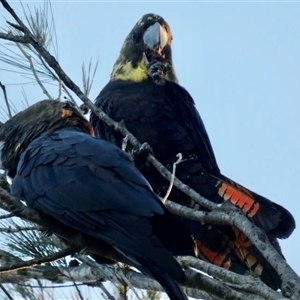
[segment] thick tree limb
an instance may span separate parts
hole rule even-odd
[[[226,300],[236,299],[239,300],[254,300],[254,296],[256,300],[262,300],[264,299],[256,295],[255,296],[244,292],[240,292],[235,290],[231,288],[223,282],[214,279],[202,274],[203,273],[196,272],[192,270],[188,270],[186,273],[187,279],[187,284],[193,287],[197,286],[211,295],[215,295],[221,299]]]
[[[132,286],[139,289],[149,289],[159,291],[164,291],[157,282],[133,270],[127,270],[125,274],[120,267],[116,266],[99,265],[96,269],[83,264],[77,267],[64,267],[40,266],[24,270],[14,271],[15,272],[1,274],[0,279],[0,283],[14,283],[27,282],[33,278],[41,280],[50,280],[55,283],[66,283],[71,281],[69,277],[72,277],[74,281],[86,283],[93,286],[97,286],[102,282],[107,280],[120,285],[120,275],[125,276]],[[208,295],[207,294],[198,290],[188,288],[184,288],[190,296],[203,299],[212,299],[205,296]]]
[[[95,280],[95,278],[99,280],[108,280],[112,282],[119,283],[124,276],[129,282],[131,286],[141,289],[160,291],[164,291],[163,290],[160,285],[155,281],[146,277],[146,276],[130,269],[125,270],[121,268],[117,265],[110,266],[100,265],[95,266],[92,262],[90,265],[81,265],[82,269],[87,273],[79,273],[87,280]],[[202,287],[205,292],[212,295],[224,294],[217,288],[220,281],[217,285],[215,281],[211,279],[211,286],[207,285],[205,280],[205,282]],[[198,298],[203,296],[202,292],[193,288],[183,287],[183,289],[188,296],[194,297]],[[229,288],[231,297],[229,298],[220,298],[223,299],[232,299],[249,300],[254,298],[245,298],[244,295]],[[194,273],[193,275],[188,275],[187,282],[195,282],[198,280],[193,280]],[[78,281],[75,274],[71,271],[69,274]],[[225,285],[221,288],[228,289]],[[208,278],[207,276],[203,275],[204,277]],[[240,298],[241,295],[244,298]],[[60,268],[61,272],[63,270]],[[228,290],[226,292],[230,293]],[[199,285],[196,287],[199,288]]]
[[[193,257],[177,257],[178,262],[183,266],[196,268],[209,275],[219,279],[224,280],[228,283],[235,284],[233,285],[238,286],[239,290],[245,291],[245,292],[259,295],[263,299],[269,300],[274,299],[282,300],[286,299],[279,293],[266,286],[260,279],[249,275],[242,275],[229,271]]]

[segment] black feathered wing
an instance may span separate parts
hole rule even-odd
[[[148,183],[134,167],[127,157],[116,147],[106,142],[81,133],[65,130],[40,138],[31,144],[21,157],[17,173],[12,185],[12,194],[23,198],[29,206],[58,220],[66,225],[76,229],[85,234],[106,241],[127,258],[128,262],[150,275],[154,275],[145,265],[153,265],[168,278],[170,282],[174,279],[181,281],[185,279],[180,267],[153,232],[152,219],[155,224],[155,218],[163,217],[166,211],[159,199],[150,190]]]
[[[95,105],[101,108],[112,118],[117,121],[125,120],[125,125],[141,142],[146,141],[153,147],[155,156],[160,160],[164,161],[164,154],[173,157],[180,151],[183,155],[188,152],[197,155],[203,165],[212,170],[219,172],[219,170],[213,150],[203,122],[195,106],[192,98],[188,92],[182,87],[175,83],[166,81],[164,85],[160,86],[149,80],[137,83],[129,81],[117,80],[109,82],[100,93],[95,101]],[[96,117],[95,113],[91,113],[90,120],[99,136],[119,146],[122,138],[122,136],[115,132]],[[178,151],[173,154],[171,149]]]
[[[202,119],[197,109],[196,109],[194,101],[190,94],[181,86],[175,83],[171,82],[166,82],[166,92],[169,98],[175,107],[175,111],[178,117],[178,121],[184,126],[189,136],[192,140],[194,144],[195,149],[195,153],[198,157],[202,164],[212,170],[219,172],[219,170],[213,149],[208,135]]]
[[[157,159],[167,166],[172,166],[177,153],[182,153],[184,158],[193,157],[192,163],[181,164],[177,169],[177,176],[184,182],[189,185],[203,196],[216,203],[221,203],[228,200],[234,205],[239,207],[256,225],[279,238],[286,238],[292,233],[295,227],[295,221],[291,214],[283,207],[241,186],[220,173],[209,138],[202,120],[189,93],[182,87],[175,83],[166,81],[164,85],[159,86],[150,80],[138,83],[117,80],[109,82],[96,99],[96,105],[102,108],[109,116],[118,121],[124,120],[126,127],[140,140],[149,142]],[[91,121],[101,137],[120,146],[121,137],[116,134],[101,121],[97,120],[96,116],[91,113]],[[158,193],[157,186],[162,190],[161,184],[152,173],[143,172]],[[199,168],[199,172],[194,170]]]

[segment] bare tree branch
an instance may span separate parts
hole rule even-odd
[[[8,298],[10,300],[14,300],[14,299],[10,294],[4,287],[1,283],[0,285],[0,288],[5,294]]]
[[[52,99],[51,95],[48,92],[43,84],[40,80],[38,76],[34,66],[32,57],[26,53],[26,52],[18,42],[17,44],[16,44],[19,49],[24,56],[29,62],[30,66],[30,68],[33,74],[36,81],[41,88],[44,94],[50,99]]]
[[[31,267],[45,263],[46,263],[58,260],[64,257],[72,254],[75,252],[80,250],[80,248],[68,247],[67,248],[60,251],[54,254],[44,257],[36,258],[29,260],[25,262],[13,264],[9,265],[8,263],[5,267],[0,267],[0,274],[17,270],[20,270],[26,268]]]
[[[17,43],[28,44],[30,40],[27,38],[29,37],[21,36],[22,35],[18,36],[11,33],[5,34],[7,33],[0,32],[0,38],[6,40],[12,41]]]
[[[80,293],[80,289],[79,289],[77,284],[72,277],[72,281],[77,293],[80,300],[84,300],[84,299],[81,292]]]
[[[207,276],[195,271],[191,270],[186,270],[187,282],[191,288],[195,288],[196,286],[202,290],[206,291],[209,295],[215,295],[221,299],[228,300],[234,299],[245,300],[253,300],[253,296],[250,294],[237,291],[231,288],[222,281],[215,280]],[[263,299],[256,295],[256,300]]]
[[[10,218],[14,216],[14,214],[10,213],[3,215],[0,216],[0,219],[5,219]]]
[[[95,75],[96,74],[99,62],[99,58],[98,56],[94,69],[93,73],[92,70],[91,71],[92,66],[92,58],[90,61],[88,66],[88,70],[87,71],[83,62],[82,69],[82,73],[83,89],[86,96],[88,97],[92,87]],[[90,73],[92,72],[92,74]]]
[[[12,116],[10,107],[7,96],[6,89],[5,85],[0,82],[0,86],[3,92],[6,105],[8,113],[9,118],[13,117]]]
[[[54,79],[60,83],[60,87],[63,88],[63,89],[68,96],[70,100],[74,105],[78,106],[76,102],[64,84],[61,80],[49,67],[45,62],[42,56],[39,54],[38,56],[41,62],[44,67]],[[61,96],[60,94],[59,97]]]
[[[177,257],[178,262],[183,266],[195,268],[209,275],[219,279],[224,280],[229,284],[235,284],[235,288],[238,284],[240,290],[251,293],[255,293],[260,296],[264,299],[286,299],[282,295],[268,287],[258,278],[248,275],[241,275],[219,267],[201,260],[197,259],[193,257]]]
[[[112,296],[101,281],[98,283],[98,285],[102,290],[105,294],[107,298],[107,299],[112,300],[117,300],[116,298]]]
[[[24,231],[39,230],[39,228],[35,226],[31,226],[25,227],[16,226],[15,228],[10,227],[6,228],[0,228],[0,232],[11,233],[15,233],[19,232]]]
[[[176,168],[178,164],[182,161],[182,155],[183,154],[179,153],[175,156],[178,157],[177,161],[173,163],[172,177],[171,178],[169,187],[166,193],[166,194],[162,200],[163,203],[165,204],[168,199],[168,198],[170,194],[171,193],[175,178]]]
[[[45,265],[23,270],[18,270],[11,273],[7,273],[1,274],[0,283],[11,282],[24,282],[32,278],[38,278],[51,280],[53,282],[67,282],[71,279],[77,282],[83,282],[96,283],[100,280],[108,280],[118,284],[121,278],[125,277],[132,287],[157,290],[162,291],[161,287],[153,280],[145,277],[145,276],[130,269],[124,270],[117,265],[111,266],[99,265],[92,261],[85,258],[83,264],[78,267],[54,267]],[[214,293],[215,287],[214,280],[207,281],[204,275],[197,273],[193,273],[186,272],[187,280],[185,288],[189,296],[199,297],[203,291],[196,291],[195,288],[202,288],[211,295],[218,295],[220,299],[241,299],[240,294],[230,290],[231,298],[224,298],[222,291],[224,283],[218,281],[219,289]],[[250,297],[244,299],[269,299],[271,300],[286,299],[274,291],[268,293],[263,291],[259,296],[255,294],[256,285],[260,280],[255,281],[249,276],[241,276],[234,273],[231,276],[240,276],[240,280],[236,283],[241,283],[240,290],[245,286],[249,285],[249,294],[254,293],[255,296]],[[193,267],[197,267],[197,264],[204,264],[207,268],[218,269],[218,272],[212,272],[215,274],[227,273],[228,271],[193,258],[189,257],[185,257],[178,260],[183,261]],[[260,283],[261,287],[265,284]],[[207,297],[200,296],[205,299]],[[15,259],[19,262],[18,258]],[[269,289],[265,287],[267,291]]]
[[[95,265],[92,261],[89,265],[81,264],[82,269],[80,273],[76,272],[75,275],[71,270],[70,273],[75,280],[78,281],[77,274],[81,274],[82,277],[84,275],[87,281],[88,279],[93,280],[97,279],[100,280],[106,279],[112,282],[119,283],[121,278],[124,276],[130,282],[131,286],[141,289],[163,291],[161,287],[155,280],[148,278],[144,275],[130,269],[127,269],[126,272],[117,265],[110,266],[100,265],[95,266]],[[191,297],[202,298],[202,292],[198,290],[191,288],[187,287],[183,287],[184,292]],[[214,291],[216,286],[208,288],[204,285],[205,291],[209,290],[209,294],[216,294]],[[232,290],[234,294],[231,294],[232,298],[221,298],[224,299],[243,299],[234,297],[241,293],[236,293]],[[191,280],[192,277],[187,279],[187,282]],[[243,298],[248,300],[250,298]],[[84,261],[88,264],[87,260]],[[59,269],[64,272],[61,268]]]

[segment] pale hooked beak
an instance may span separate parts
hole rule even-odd
[[[148,62],[154,59],[163,59],[163,50],[166,45],[167,45],[168,41],[168,34],[165,28],[162,26],[157,22],[156,22],[148,28],[145,32],[143,36],[143,40],[145,47],[146,48],[144,53]]]

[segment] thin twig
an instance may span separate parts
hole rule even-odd
[[[182,161],[182,155],[183,154],[179,153],[175,156],[179,158],[176,160],[178,161],[174,162],[173,166],[172,175],[170,182],[170,184],[165,196],[164,197],[162,201],[165,204],[172,190],[174,184],[176,169],[177,165]]]
[[[127,135],[123,138],[122,143],[122,149],[125,153],[126,151],[126,150],[128,142],[128,136]]]
[[[76,291],[80,300],[84,300],[84,299],[81,292],[80,293],[80,288],[79,290],[77,283],[73,280],[75,279],[71,278],[74,286],[75,286]]]
[[[14,299],[10,294],[5,288],[2,284],[0,284],[0,288],[5,294],[8,298],[10,300],[14,300]]]
[[[72,247],[68,247],[56,253],[49,255],[45,257],[36,258],[26,261],[19,263],[3,266],[5,267],[0,267],[0,274],[10,272],[27,268],[36,266],[41,264],[46,263],[52,262],[60,259],[66,256],[70,255],[79,250],[80,249],[75,249]]]
[[[77,107],[78,107],[77,103],[76,102],[68,90],[68,89],[64,84],[62,80],[53,72],[45,62],[43,58],[39,53],[38,56],[42,64],[47,71],[52,75],[53,79],[54,79],[60,83],[62,88],[68,96],[70,101]]]
[[[11,228],[10,226],[7,228],[0,228],[0,232],[11,233],[17,233],[23,231],[27,231],[38,230],[41,228],[35,227],[37,226],[33,227],[32,226],[30,227],[22,227],[16,226],[16,228]]]
[[[29,61],[30,67],[31,70],[33,74],[36,81],[41,88],[44,94],[50,99],[52,99],[51,95],[49,94],[47,90],[43,84],[40,80],[36,72],[33,62],[32,57],[26,53],[26,52],[19,43],[16,43],[17,46],[26,59]]]
[[[0,219],[5,219],[13,217],[15,215],[12,213],[7,213],[9,214],[2,215],[1,214]]]
[[[87,267],[91,268],[97,272],[98,273],[102,273],[103,271],[102,265],[100,265],[97,263],[93,261],[88,257],[84,255],[76,255],[76,258],[86,265]],[[122,281],[121,280],[118,276],[120,268],[120,264],[116,264],[113,268],[108,268],[110,267],[103,269],[105,270],[105,274],[110,273],[111,273],[110,276],[113,276],[118,278],[118,282]],[[97,281],[103,279],[98,276],[97,277]],[[117,267],[118,272],[115,272],[115,271]],[[115,282],[111,282],[114,283],[112,284],[116,286]]]
[[[30,41],[30,39],[28,37],[24,36],[18,36],[11,33],[5,34],[7,33],[0,32],[0,38],[6,40],[12,41],[16,43],[28,44]]]
[[[23,87],[22,88],[22,94],[25,101],[25,106],[23,102],[23,104],[25,107],[29,107],[30,105],[25,91]]]
[[[65,288],[74,287],[74,284],[72,283],[70,284],[64,284],[60,285],[56,284],[55,286],[50,285],[52,286],[43,286],[43,289],[54,289]],[[38,285],[26,284],[18,283],[18,285],[26,287],[36,288],[40,288],[40,286]],[[86,286],[86,283],[77,283],[77,286]]]
[[[92,87],[96,72],[97,72],[98,65],[99,61],[99,57],[98,56],[96,63],[93,74],[91,76],[91,72],[92,60],[91,58],[89,64],[88,68],[88,72],[86,72],[85,64],[83,62],[82,69],[82,73],[83,89],[86,96],[88,97]]]
[[[126,270],[130,269],[125,264],[125,267],[121,268],[122,272],[120,272],[119,277],[121,282],[123,281],[132,291],[134,294],[137,300],[142,300],[140,296],[135,289],[128,279],[127,280],[126,274]]]
[[[116,300],[116,298],[112,296],[101,281],[99,282],[98,283],[99,288],[103,291],[106,296],[108,300]]]
[[[61,80],[59,80],[59,89],[58,98],[57,96],[56,100],[61,101],[62,99],[62,87],[63,85]]]
[[[13,117],[12,116],[10,107],[6,91],[6,88],[4,84],[3,85],[1,81],[0,84],[0,86],[3,92],[6,105],[7,106],[7,110],[9,118]]]

